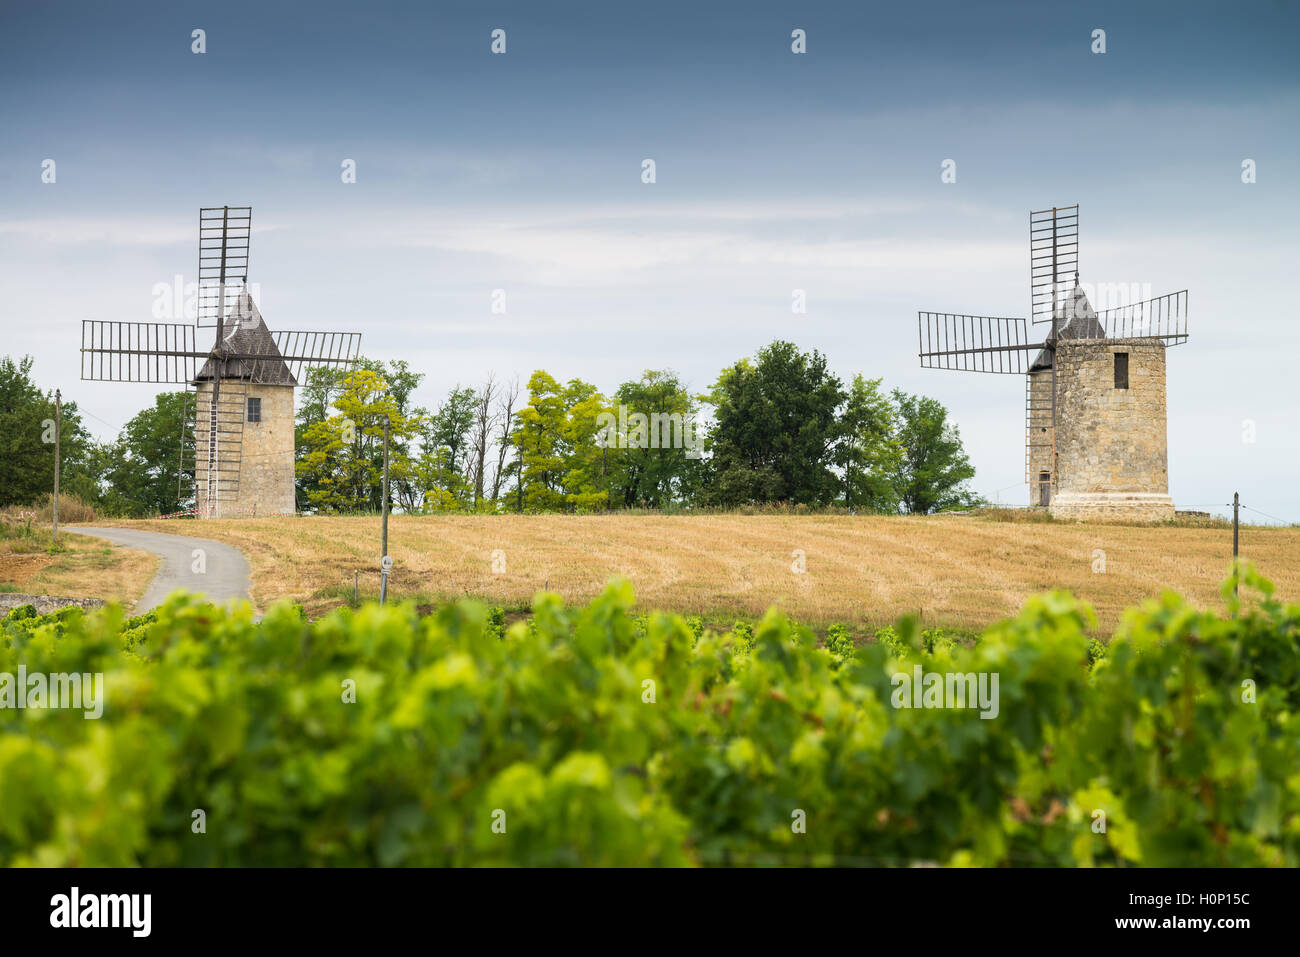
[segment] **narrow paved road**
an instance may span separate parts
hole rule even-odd
[[[88,527],[65,527],[63,531],[103,538],[123,546],[153,553],[161,558],[158,571],[132,612],[142,614],[159,605],[175,589],[182,588],[205,595],[207,599],[219,604],[231,598],[249,599],[250,568],[243,555],[233,547],[214,541],[133,529]]]

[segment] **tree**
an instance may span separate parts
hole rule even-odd
[[[510,385],[502,389],[499,396],[496,413],[497,428],[500,430],[496,437],[498,456],[497,465],[493,479],[492,502],[497,503],[500,499],[503,480],[514,471],[506,460],[513,443],[511,437],[517,426],[515,412],[520,390],[517,378],[511,381]]]
[[[390,473],[400,482],[408,481],[413,468],[406,450],[420,425],[420,420],[402,413],[384,378],[372,369],[362,368],[346,373],[342,378],[341,389],[332,401],[338,413],[303,428],[296,472],[312,508],[332,512],[378,511],[382,502],[383,439],[385,419],[390,426]]]
[[[528,380],[529,402],[518,414],[518,427],[511,439],[520,452],[518,481],[524,510],[546,511],[559,509],[563,503],[565,398],[561,387],[550,374],[538,369]]]
[[[108,487],[103,496],[108,511],[135,516],[177,512],[193,493],[189,483],[178,483],[182,449],[182,428],[188,429],[188,448],[193,448],[193,426],[185,417],[186,392],[170,392],[157,395],[154,405],[136,414],[126,425],[111,448],[111,458],[105,465],[104,478]]]
[[[41,392],[31,376],[33,360],[29,355],[17,361],[7,356],[0,358],[0,506],[33,504],[51,495],[53,490],[55,405],[52,392]],[[61,459],[61,490],[92,500],[98,499],[98,476],[94,469],[94,442],[84,427],[75,402],[63,402],[59,432]]]
[[[976,500],[965,484],[976,473],[963,448],[957,427],[947,422],[947,410],[935,399],[911,395],[896,389],[892,394],[897,411],[895,429],[903,452],[901,468],[894,475],[894,491],[908,513],[924,514],[956,507],[970,507]]]
[[[448,463],[451,470],[460,472],[468,462],[469,433],[474,421],[477,398],[475,390],[457,385],[449,393],[447,398],[429,420],[422,436],[423,443],[427,449],[446,448],[448,452]]]
[[[848,508],[890,513],[898,512],[899,500],[894,481],[903,463],[903,448],[894,431],[897,412],[889,397],[881,391],[881,379],[868,379],[856,373],[850,387],[841,420],[843,431],[842,439],[837,449],[836,462],[842,473],[843,501]]]
[[[424,427],[429,411],[411,405],[411,396],[425,375],[411,371],[405,360],[381,361],[360,357],[352,368],[316,367],[308,370],[299,403],[296,434],[298,494],[309,506],[334,511],[376,510],[380,509],[383,461],[383,416],[390,417],[390,488],[393,499],[406,511],[422,508],[425,491],[416,480],[414,441]],[[382,409],[377,405],[379,393],[363,397],[377,382],[382,383]],[[348,404],[365,419],[352,419],[341,407]],[[339,469],[347,470],[346,490],[339,484],[345,482]]]
[[[562,484],[566,505],[572,510],[583,511],[609,508],[610,478],[607,468],[608,462],[597,434],[603,433],[601,418],[611,411],[605,398],[594,385],[575,379],[569,382],[564,391],[565,415],[563,430],[563,445],[566,451]]]
[[[517,427],[510,438],[519,452],[516,476],[523,508],[531,511],[584,510],[609,507],[609,485],[597,433],[601,431],[600,416],[609,410],[607,402],[594,385],[575,379],[562,386],[545,371],[537,370],[528,381],[529,403],[516,415]]]
[[[845,396],[839,379],[827,371],[825,358],[818,352],[801,353],[794,344],[778,340],[758,351],[754,364],[744,360],[721,372],[709,399],[716,409],[711,439],[713,454],[709,501],[724,506],[773,501],[823,505],[833,500],[841,483],[829,467],[842,429],[836,414]]]
[[[611,459],[611,493],[614,503],[627,507],[660,508],[689,498],[700,484],[704,466],[695,432],[695,420],[699,410],[699,400],[690,394],[673,371],[646,370],[640,379],[623,383],[615,393],[617,427],[609,438],[607,458]]]
[[[483,385],[476,393],[470,445],[471,457],[471,482],[473,489],[473,505],[476,510],[484,498],[485,482],[485,470],[487,466],[487,454],[492,441],[492,433],[498,413],[493,404],[497,396],[498,387],[493,374],[489,373]]]

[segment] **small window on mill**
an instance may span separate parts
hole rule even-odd
[[[1114,387],[1117,389],[1129,389],[1129,353],[1118,352],[1114,354]]]
[[[247,401],[247,422],[261,422],[261,397],[249,397]]]

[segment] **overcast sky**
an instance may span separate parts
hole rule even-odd
[[[34,355],[38,382],[78,402],[96,434],[107,438],[153,397],[152,387],[78,381],[81,320],[152,321],[156,284],[195,280],[198,207],[225,204],[254,206],[250,275],[270,328],[361,331],[366,356],[405,359],[427,376],[418,399],[433,407],[450,386],[547,370],[561,380],[580,376],[608,392],[649,368],[673,368],[700,391],[727,365],[778,337],[821,350],[845,379],[857,371],[949,406],[977,469],[977,491],[1023,504],[1023,382],[1017,377],[921,370],[917,358],[917,309],[1022,317],[1028,313],[1027,211],[1080,203],[1082,280],[1113,295],[1189,291],[1191,340],[1169,352],[1169,462],[1172,494],[1179,508],[1217,506],[1238,490],[1256,513],[1300,522],[1300,322],[1294,314],[1300,160],[1300,5],[1293,3],[913,3],[358,3],[68,3],[0,3],[0,309],[5,353]],[[490,52],[492,29],[506,30],[506,54]],[[791,53],[793,29],[807,31],[807,54]],[[807,314],[791,313],[792,290],[806,290]],[[492,290],[505,289],[506,315],[491,313]],[[206,31],[206,54],[191,53],[193,29]],[[645,158],[656,162],[657,183],[641,182]],[[956,183],[940,182],[945,159],[956,161]],[[340,181],[345,159],[356,161],[356,183]],[[1092,53],[1094,29],[1105,30],[1106,53]],[[1244,160],[1254,160],[1257,182],[1242,183]],[[42,183],[44,160],[55,160],[56,182]]]

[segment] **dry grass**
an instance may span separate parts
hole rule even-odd
[[[1205,606],[1216,605],[1231,555],[1231,533],[1215,528],[1002,522],[974,516],[898,517],[685,515],[394,516],[390,524],[390,549],[397,566],[390,586],[395,597],[443,598],[469,595],[513,608],[526,603],[545,585],[574,603],[588,600],[617,574],[633,582],[641,606],[703,615],[712,620],[758,616],[773,603],[812,626],[836,622],[856,627],[887,623],[906,613],[920,613],[924,622],[975,628],[1016,612],[1028,595],[1064,587],[1095,605],[1103,630],[1114,626],[1122,609],[1171,587]],[[379,522],[375,517],[283,517],[258,519],[130,522],[124,525],[222,540],[243,550],[252,565],[254,602],[263,608],[278,599],[293,599],[315,615],[350,598],[354,569],[362,573],[363,596],[378,590]],[[1241,552],[1275,582],[1283,598],[1300,600],[1300,529],[1243,528]],[[792,573],[795,549],[806,553],[806,574]],[[1106,573],[1093,572],[1095,549],[1105,551]],[[506,571],[492,573],[493,551],[504,552]]]
[[[63,597],[95,598],[120,601],[129,606],[139,599],[156,571],[158,559],[149,553],[123,548],[104,541],[73,534],[61,534],[56,548],[47,524],[43,529],[34,519],[31,523],[17,509],[0,514],[0,590]]]

